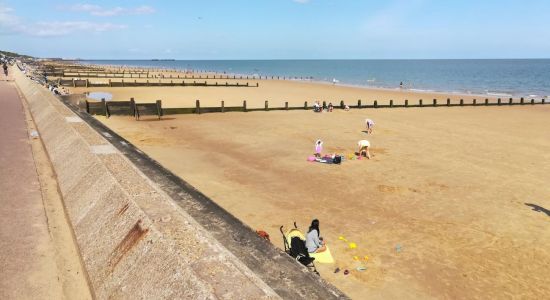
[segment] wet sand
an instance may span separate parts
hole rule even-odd
[[[149,155],[200,190],[254,229],[267,230],[274,245],[282,248],[282,240],[278,229],[280,225],[290,226],[295,220],[303,231],[314,217],[321,220],[321,233],[328,241],[336,261],[336,265],[318,265],[322,276],[355,299],[409,299],[413,298],[492,299],[512,298],[543,299],[550,294],[548,271],[550,264],[550,215],[543,209],[550,209],[550,188],[548,182],[550,171],[550,106],[423,108],[337,111],[330,113],[314,113],[310,111],[285,111],[169,116],[160,121],[150,117],[138,122],[128,117],[98,118]],[[340,166],[306,162],[306,158],[314,152],[314,141],[320,137],[325,143],[325,152],[349,154],[356,150],[357,141],[364,138],[371,140],[373,159],[344,161]],[[301,99],[322,95],[339,86],[326,86],[322,88],[304,88]],[[366,135],[363,131],[366,116],[377,121],[374,135]],[[151,97],[154,88],[135,89],[133,93],[144,98]],[[357,244],[357,249],[349,249],[339,236]],[[206,100],[210,90],[201,89],[195,92]],[[356,262],[353,256],[369,257],[368,261]],[[526,204],[539,205],[542,209],[539,213]],[[355,270],[361,263],[368,268],[363,272]],[[262,94],[261,100],[281,94]],[[172,90],[163,94],[177,97],[178,93]],[[342,275],[345,268],[352,270],[349,276]],[[367,97],[355,92],[351,97]],[[168,100],[163,104],[180,105]],[[343,270],[334,275],[336,266]],[[195,96],[186,94],[190,102]],[[108,89],[117,95],[118,89]],[[274,82],[273,93],[278,91]]]

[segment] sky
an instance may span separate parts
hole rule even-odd
[[[482,0],[299,0],[217,0],[203,1],[123,0],[99,1],[58,1],[0,0],[0,49],[40,57],[51,57],[97,59],[356,59],[442,59],[465,58],[550,58],[550,0]]]

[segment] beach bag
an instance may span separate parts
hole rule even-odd
[[[342,158],[341,156],[335,156],[333,160],[333,163],[336,164],[341,164]]]

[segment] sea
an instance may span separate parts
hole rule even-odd
[[[186,71],[223,73],[231,75],[290,77],[294,80],[304,80],[344,85],[374,88],[399,89],[402,82],[402,88],[414,91],[420,91],[512,97],[545,98],[550,97],[550,59],[453,59],[451,60],[87,60],[80,63],[107,65],[144,67],[181,70]]]

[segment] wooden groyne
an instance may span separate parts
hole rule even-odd
[[[218,113],[233,112],[274,111],[285,110],[313,110],[312,102],[305,101],[303,106],[290,106],[289,102],[285,102],[284,106],[271,107],[268,100],[264,102],[264,107],[249,107],[245,99],[240,106],[226,106],[225,101],[221,101],[219,106],[201,106],[200,100],[195,100],[195,107],[163,108],[161,99],[150,103],[136,103],[133,97],[128,101],[107,101],[103,99],[99,102],[95,102],[85,101],[85,106],[81,107],[89,114],[106,116],[117,115],[124,115],[133,116],[138,120],[141,115],[156,115],[160,119],[163,115]],[[332,106],[336,109],[377,109],[400,108],[473,107],[502,106],[535,105],[544,105],[549,103],[546,98],[539,101],[532,99],[527,100],[523,98],[516,99],[510,98],[505,101],[500,98],[491,101],[488,97],[482,101],[473,98],[471,102],[465,102],[462,98],[457,102],[452,102],[449,98],[444,101],[439,101],[435,99],[428,103],[420,99],[414,103],[405,100],[400,103],[395,103],[393,99],[386,103],[381,104],[376,100],[370,103],[364,103],[359,99],[356,105],[348,105],[341,101],[338,105]],[[327,101],[322,101],[322,107],[327,107]]]

